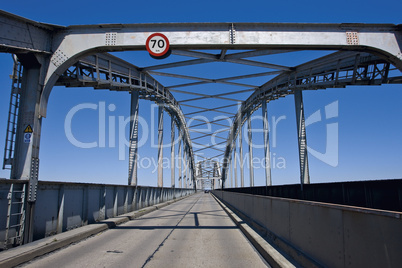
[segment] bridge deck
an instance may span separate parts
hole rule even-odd
[[[24,266],[28,267],[175,267],[266,267],[266,264],[253,247],[210,194],[200,193],[121,225],[78,243],[35,260]]]

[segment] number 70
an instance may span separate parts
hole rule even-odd
[[[152,48],[155,48],[156,45],[156,43],[159,48],[163,48],[165,45],[165,41],[162,39],[158,40],[150,40],[152,44]]]

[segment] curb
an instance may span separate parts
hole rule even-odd
[[[260,254],[267,262],[267,263],[273,267],[298,267],[298,265],[294,263],[286,257],[274,247],[270,244],[260,235],[255,231],[243,220],[239,217],[229,208],[216,196],[213,193],[212,195],[218,203],[233,221],[240,229]]]
[[[111,229],[119,225],[135,219],[149,213],[157,210],[193,195],[187,195],[189,196],[181,197],[176,199],[128,213],[120,215],[114,218],[112,218],[95,223],[87,225],[68,231],[52,236],[41,239],[27,244],[4,251],[0,253],[0,267],[13,267],[26,262],[30,261],[36,257],[43,255],[71,244],[79,241],[108,229]]]

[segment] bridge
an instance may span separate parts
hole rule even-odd
[[[400,264],[402,194],[401,181],[378,181],[372,188],[367,181],[354,186],[344,183],[319,185],[310,183],[305,112],[303,91],[364,85],[400,84],[402,67],[401,26],[388,24],[306,24],[284,23],[190,23],[81,25],[64,27],[40,23],[1,11],[0,52],[12,54],[14,61],[3,167],[10,170],[10,179],[0,181],[0,240],[5,250],[0,253],[0,264],[17,265],[105,230],[103,244],[120,237],[138,241],[138,245],[131,245],[129,240],[122,249],[114,244],[102,250],[110,254],[110,266],[115,261],[124,266],[131,262],[117,257],[133,248],[146,248],[137,261],[140,266],[158,266],[168,260],[180,266],[215,265],[221,266],[246,265],[341,267],[382,266],[394,267]],[[39,155],[42,121],[46,117],[49,98],[54,86],[83,87],[122,92],[130,97],[129,165],[127,185],[46,182],[39,180]],[[300,185],[278,187],[272,185],[270,141],[267,103],[293,94],[297,127]],[[142,186],[138,174],[141,126],[139,100],[155,102],[158,107],[156,127],[158,135],[157,150],[157,187]],[[264,187],[255,187],[252,116],[261,108],[262,119]],[[319,56],[292,67],[269,62],[269,56],[314,51]],[[121,50],[144,54],[159,60],[159,64],[138,66],[119,57]],[[163,159],[163,134],[168,130],[171,134],[170,187],[166,187]],[[236,65],[236,74],[206,77],[191,71],[218,63],[223,74],[226,66]],[[64,251],[77,253],[76,261],[80,261],[80,245],[88,245],[88,252],[96,260],[103,261],[89,243],[99,238],[93,237]],[[66,261],[62,250],[53,256],[48,256],[31,265],[43,266]],[[325,108],[327,118],[337,116],[334,104]],[[164,114],[171,117],[170,129],[164,126]],[[248,153],[243,152],[243,140],[246,128]],[[245,165],[249,173],[249,182],[245,182]],[[200,131],[199,126],[208,126],[207,130]],[[203,190],[211,190],[211,194],[204,194]],[[250,240],[245,240],[239,230]]]

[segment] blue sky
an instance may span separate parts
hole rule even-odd
[[[398,1],[383,1],[381,5],[373,1],[358,2],[352,1],[331,2],[332,7],[319,1],[248,1],[246,5],[241,1],[201,1],[197,2],[181,1],[136,1],[112,5],[110,1],[98,1],[94,3],[86,1],[70,1],[62,5],[51,1],[19,1],[17,5],[11,2],[0,3],[0,9],[37,21],[67,26],[77,24],[169,22],[288,22],[333,23],[352,22],[401,24],[400,13],[402,3]],[[338,117],[311,124],[307,129],[308,145],[318,151],[325,152],[326,126],[332,123],[338,126],[339,155],[337,167],[333,167],[309,155],[311,182],[318,182],[400,178],[402,173],[402,144],[400,140],[402,132],[402,85],[384,85],[368,87],[348,87],[344,89],[329,89],[304,93],[305,112],[306,118],[318,111],[323,115],[326,106],[337,101]],[[119,160],[118,132],[119,117],[123,119],[129,116],[130,94],[122,92],[96,91],[91,88],[73,88],[55,87],[50,98],[48,116],[44,119],[40,152],[40,179],[48,180],[100,183],[127,184],[128,160]],[[277,122],[276,143],[272,151],[273,164],[272,175],[274,184],[298,183],[299,179],[296,127],[293,95],[268,104],[270,123]],[[83,142],[99,142],[98,124],[100,107],[105,104],[106,131],[104,148],[81,149],[73,146],[66,136],[64,126],[66,116],[73,107],[87,103],[98,106],[97,110],[86,109],[78,112],[72,124],[72,131],[77,139]],[[11,81],[9,77],[12,70],[11,55],[2,53],[0,57],[0,139],[1,157],[3,152]],[[117,54],[139,66],[153,63],[147,53],[134,53],[127,52]],[[296,65],[306,55],[298,53],[281,58],[271,57],[271,62],[287,65]],[[144,169],[139,169],[139,185],[156,185],[156,174]],[[156,159],[157,149],[151,148],[149,140],[140,150],[140,157]],[[150,102],[140,101],[140,114],[150,123],[152,107]],[[263,169],[255,169],[255,185],[263,185]],[[170,169],[164,170],[165,186],[170,186]],[[261,133],[254,133],[253,139],[257,144],[262,142]],[[0,170],[0,178],[8,178],[10,172]],[[165,113],[165,128],[170,130],[170,120]],[[260,149],[255,149],[254,156],[261,157],[264,152]],[[164,140],[167,144],[170,139],[169,131],[165,131]],[[255,128],[260,128],[261,122],[256,120],[252,123]],[[164,148],[164,156],[170,156],[170,148]],[[245,169],[245,180],[248,185],[248,170]],[[114,121],[117,127],[109,129]],[[237,72],[229,68],[228,73]],[[113,145],[112,134],[116,135]]]

